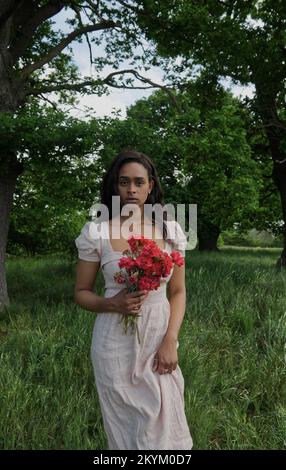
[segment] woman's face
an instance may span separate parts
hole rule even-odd
[[[147,170],[142,164],[135,162],[130,162],[123,165],[120,169],[118,179],[118,190],[120,197],[120,201],[122,206],[126,204],[136,204],[143,208],[146,200],[153,187],[154,183],[152,179],[149,183]]]

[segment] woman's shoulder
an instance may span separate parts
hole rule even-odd
[[[92,238],[96,240],[100,239],[104,239],[106,235],[107,232],[108,234],[108,221],[100,221],[95,220],[88,222],[89,226],[88,225],[89,234]]]
[[[99,261],[101,257],[102,253],[102,240],[105,227],[102,222],[94,221],[87,221],[83,226],[79,235],[75,240],[75,244],[78,250],[78,258],[83,260],[90,261]]]
[[[181,251],[183,255],[186,254],[184,253],[188,243],[187,238],[180,224],[180,223],[175,220],[167,220],[166,223],[168,240],[170,240],[175,250]]]

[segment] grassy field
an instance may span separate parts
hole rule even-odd
[[[187,310],[180,334],[179,361],[185,380],[185,409],[194,443],[193,449],[286,449],[286,273],[276,272],[275,263],[281,249],[242,249],[223,247],[220,253],[213,254],[190,251],[186,253],[187,267]],[[11,306],[0,314],[0,348],[1,360],[0,389],[0,449],[108,449],[89,355],[95,314],[81,309],[73,303],[73,295],[76,261],[70,263],[61,258],[8,259],[7,265]],[[103,296],[103,283],[100,277],[98,293]]]

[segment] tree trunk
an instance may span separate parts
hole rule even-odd
[[[270,150],[273,161],[273,169],[272,174],[273,180],[280,194],[282,208],[283,220],[284,224],[282,229],[283,231],[283,250],[280,257],[277,261],[276,266],[282,268],[286,268],[286,159],[285,144],[284,144],[286,137],[286,124],[280,120],[277,111],[277,107],[275,97],[273,90],[265,89],[264,85],[256,84],[258,110],[262,119],[269,142]]]
[[[279,190],[280,194],[283,216],[284,225],[282,229],[283,231],[283,250],[280,256],[277,261],[276,266],[279,268],[286,268],[286,154],[284,160],[278,163],[274,161],[273,174],[273,178]]]
[[[199,251],[219,251],[217,244],[220,233],[220,229],[216,226],[210,223],[203,223],[198,229],[198,243],[199,241],[198,247]]]
[[[10,216],[13,200],[13,196],[18,175],[23,172],[23,165],[18,162],[16,154],[6,152],[4,143],[4,147],[0,147],[0,311],[10,304],[7,287],[5,265],[7,240],[9,228]],[[12,67],[11,59],[8,47],[9,43],[10,23],[8,20],[0,30],[0,112],[14,113],[19,107],[24,94],[23,85],[17,84],[17,79],[13,80],[9,71]]]
[[[10,304],[8,293],[6,278],[6,271],[5,266],[7,241],[9,226],[10,216],[13,200],[13,196],[18,175],[22,172],[22,167],[17,160],[16,155],[11,155],[7,157],[0,157],[0,311]]]

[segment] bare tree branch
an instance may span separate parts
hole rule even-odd
[[[84,91],[85,88],[89,86],[95,86],[101,83],[102,83],[102,81],[92,80],[85,80],[85,81],[77,83],[72,84],[68,83],[61,83],[57,84],[53,83],[43,86],[39,88],[30,88],[27,92],[26,94],[36,96],[45,93],[55,92],[58,91],[65,90]]]
[[[95,14],[100,17],[99,8],[99,2],[100,4],[99,0],[97,0],[97,3],[95,7],[94,2],[93,0],[85,0],[88,5],[90,9],[93,13],[97,13]]]
[[[136,78],[146,83],[148,83],[153,87],[159,88],[166,92],[170,99],[171,100],[178,111],[181,112],[182,110],[175,96],[172,91],[172,88],[165,85],[156,84],[156,83],[145,77],[141,75],[136,71],[132,69],[125,71],[134,74]],[[117,72],[114,72],[110,74],[107,78],[113,75],[117,74]]]
[[[83,28],[84,26],[84,24],[83,24],[80,12],[80,10],[77,6],[73,6],[72,8],[75,12],[78,18],[80,26]],[[89,49],[90,60],[90,64],[92,65],[93,59],[92,54],[92,50],[88,35],[88,33],[84,33],[84,34],[86,38]]]
[[[71,42],[77,37],[88,32],[96,31],[100,30],[113,28],[118,25],[114,21],[110,20],[105,20],[100,23],[92,25],[88,25],[82,28],[80,28],[74,31],[67,36],[54,47],[50,49],[50,50],[45,56],[41,58],[36,62],[31,64],[19,71],[20,78],[24,79],[28,76],[34,71],[40,68],[45,64],[48,63],[55,57]]]
[[[267,123],[257,124],[256,123],[256,128],[259,129],[271,128],[273,127],[282,129],[285,131],[286,129],[286,125],[282,122],[274,118],[274,119],[270,121],[270,119]]]
[[[44,86],[40,88],[32,88],[27,91],[27,95],[36,95],[63,90],[67,90],[84,91],[85,88],[91,86],[97,86],[105,84],[111,87],[125,89],[142,89],[159,88],[166,92],[170,99],[173,103],[176,109],[180,112],[183,112],[174,94],[172,88],[165,85],[158,84],[146,77],[144,77],[135,70],[133,69],[126,69],[123,70],[112,72],[102,79],[92,80],[86,80],[82,82],[74,84],[65,83],[57,84],[52,83],[49,85]],[[114,76],[119,75],[125,74],[126,73],[130,73],[134,75],[137,79],[145,83],[149,83],[151,85],[147,87],[133,86],[119,85],[112,80]]]
[[[114,83],[107,83],[104,78],[100,80],[86,80],[82,82],[75,84],[62,84],[47,86],[37,89],[32,89],[27,92],[27,95],[36,95],[64,90],[72,90],[80,92],[83,91],[87,87],[92,86],[96,86],[100,85],[105,84],[113,88],[126,89],[149,89],[155,87],[149,86],[145,87],[135,86],[117,85]]]
[[[58,107],[57,107],[56,103],[55,103],[42,94],[40,93],[38,96],[45,101],[46,101],[57,111],[58,111]]]

